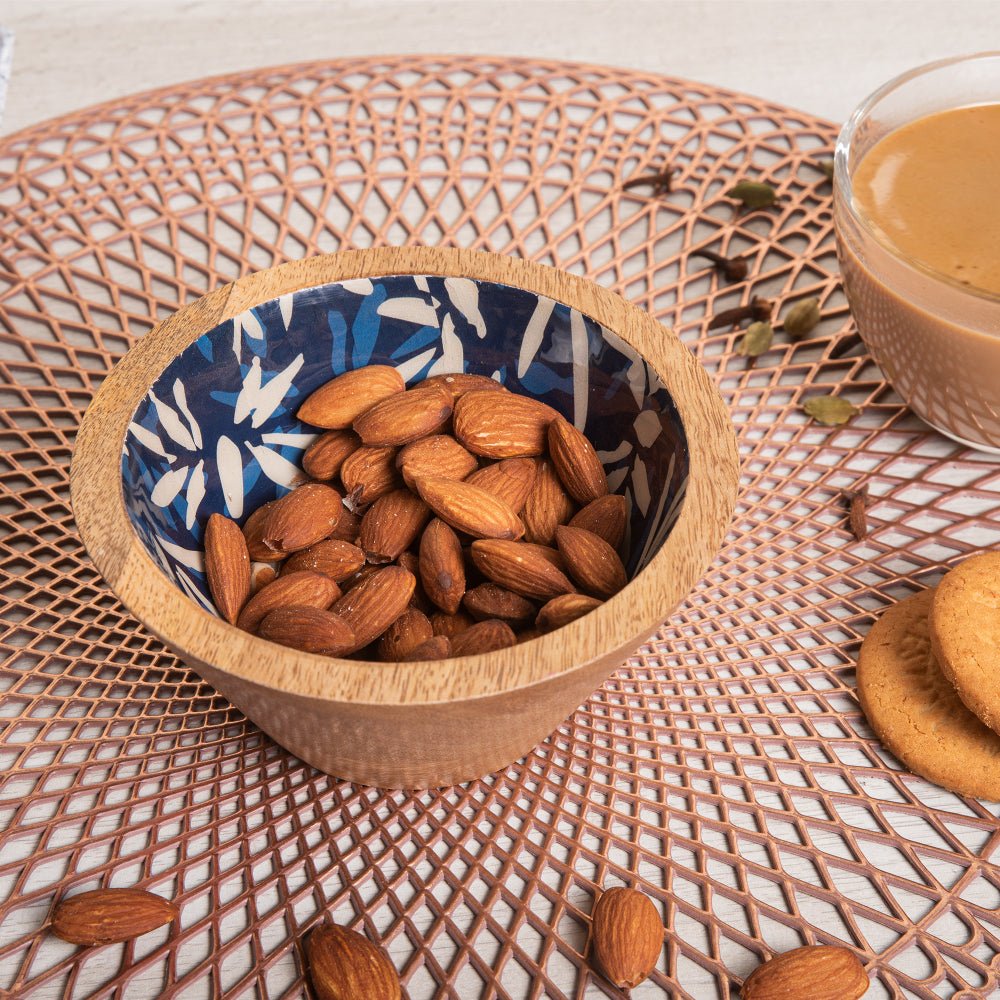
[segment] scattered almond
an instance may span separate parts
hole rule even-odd
[[[331,430],[319,436],[306,450],[302,459],[303,470],[313,479],[319,481],[328,481],[335,477],[346,459],[362,445],[360,439],[352,430]]]
[[[456,529],[478,538],[500,538],[513,539],[520,538],[524,532],[523,524],[511,508],[496,497],[477,486],[436,477],[426,477],[417,480],[416,487],[421,497],[438,517]]]
[[[523,597],[493,583],[484,583],[466,591],[462,602],[465,609],[478,621],[497,619],[510,622],[528,622],[536,616],[536,606]]]
[[[740,995],[743,1000],[790,1000],[801,997],[810,1000],[857,1000],[868,991],[870,984],[869,978],[861,962],[853,952],[844,947],[819,945],[801,947],[776,956],[761,965],[745,980]]]
[[[617,494],[607,494],[589,503],[570,519],[569,526],[590,531],[602,538],[617,551],[622,544],[626,523],[626,504],[625,497]]]
[[[313,930],[305,941],[310,979],[318,1000],[401,1000],[401,985],[396,971],[384,953],[365,937],[351,930],[332,924],[326,924]]]
[[[205,530],[205,566],[208,586],[216,607],[224,619],[232,625],[250,594],[251,586],[250,558],[245,538],[239,526],[233,521],[216,512],[209,517]]]
[[[514,458],[504,460],[473,473],[468,477],[467,482],[485,490],[504,502],[514,513],[519,515],[524,507],[535,481],[538,465],[536,460],[528,458]]]
[[[275,609],[294,606],[304,606],[325,609],[340,596],[340,587],[328,577],[318,572],[304,570],[279,577],[259,590],[245,605],[236,622],[238,628],[255,633],[262,620]]]
[[[337,614],[317,607],[290,606],[277,609],[267,614],[258,627],[258,635],[267,640],[305,652],[335,656],[341,655],[353,649],[355,638],[353,630]]]
[[[548,425],[547,434],[549,453],[556,472],[569,495],[580,504],[586,504],[608,493],[607,478],[602,464],[589,440],[573,425],[560,416]]]
[[[362,447],[347,458],[341,467],[340,478],[346,492],[345,505],[352,513],[357,513],[379,498],[402,485],[401,478],[395,466],[396,449],[391,447]]]
[[[359,536],[359,544],[369,563],[380,564],[392,562],[416,541],[430,517],[430,510],[424,502],[406,488],[388,494],[378,499],[364,515]]]
[[[322,573],[339,583],[347,579],[360,570],[365,565],[365,556],[361,549],[351,543],[337,539],[326,539],[292,555],[282,565],[280,574],[285,575],[303,570],[311,570]],[[345,516],[348,512],[344,511],[341,516]]]
[[[455,399],[459,398],[466,393],[474,390],[497,391],[508,391],[500,383],[486,376],[466,373],[451,373],[429,377],[422,382],[420,386],[442,385],[449,389]]]
[[[615,887],[602,893],[595,904],[592,917],[591,956],[599,971],[614,985],[621,989],[635,988],[650,975],[660,958],[663,946],[664,930],[660,916],[649,897],[633,888]],[[808,993],[801,994],[802,1000],[813,995]],[[789,993],[788,1000],[801,995]]]
[[[313,392],[300,406],[297,414],[300,420],[318,427],[334,429],[350,428],[358,417],[391,395],[404,392],[405,383],[396,369],[388,366],[370,365],[365,367],[343,373]]]
[[[354,428],[366,446],[399,446],[434,433],[441,429],[451,416],[453,407],[452,393],[444,386],[419,387],[388,397],[357,418],[354,423]]]
[[[556,527],[566,523],[574,513],[575,507],[558,478],[550,462],[545,461],[540,464],[531,490],[526,501],[522,516],[525,528],[525,537],[527,541],[551,546],[554,539]]]
[[[452,654],[451,640],[444,634],[434,636],[414,649],[403,658],[403,662],[411,662],[449,658]]]
[[[507,623],[499,620],[485,620],[477,623],[453,637],[451,641],[452,655],[459,656],[482,654],[515,645],[517,640],[515,634]]]
[[[569,574],[584,591],[599,597],[610,597],[623,588],[628,580],[621,560],[613,548],[603,539],[591,532],[566,526],[556,528],[556,538],[559,550],[565,561]]]
[[[459,608],[466,586],[465,570],[460,542],[452,528],[439,518],[435,518],[428,525],[421,538],[418,563],[420,579],[429,600],[448,614],[454,614]]]
[[[261,527],[262,543],[268,548],[279,553],[291,553],[304,549],[329,536],[338,522],[342,508],[341,496],[335,489],[320,483],[310,483],[298,487],[276,501],[271,506]]]
[[[54,935],[67,942],[78,945],[101,945],[123,942],[147,933],[178,919],[178,911],[174,904],[160,896],[139,888],[108,888],[92,890],[61,900],[53,910],[51,928]]]
[[[473,562],[484,575],[501,586],[529,599],[548,600],[561,594],[572,592],[576,589],[563,573],[532,546],[521,542],[495,539],[473,541],[471,552]]]
[[[414,608],[407,608],[384,632],[378,642],[378,654],[380,659],[386,661],[405,661],[410,653],[434,637],[433,629],[427,616]]]
[[[408,444],[401,449],[396,458],[396,465],[400,469],[404,481],[409,488],[414,489],[416,479],[426,476],[433,476],[448,479],[463,480],[478,468],[478,460],[450,435],[433,435]]]
[[[454,419],[455,437],[472,453],[491,458],[529,457],[542,454],[546,446],[546,427],[558,414],[552,408],[532,398],[507,392],[499,393],[492,391],[474,390],[463,395],[456,401]]]
[[[564,626],[601,606],[602,601],[596,598],[581,594],[564,594],[550,600],[541,608],[536,619],[537,626],[544,631],[551,631]]]
[[[355,632],[355,650],[366,646],[381,635],[407,608],[416,582],[412,574],[398,566],[388,566],[379,569],[347,592],[329,609],[341,617]]]

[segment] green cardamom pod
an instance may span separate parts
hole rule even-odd
[[[777,199],[777,193],[771,185],[763,182],[747,181],[740,181],[726,192],[726,197],[732,198],[739,201],[748,209],[756,209],[768,207],[774,204]]]
[[[828,426],[838,426],[846,424],[852,417],[860,413],[860,409],[841,397],[829,395],[820,397],[813,397],[809,399],[802,405],[802,409],[819,423]]]
[[[770,322],[753,322],[747,329],[736,352],[742,356],[755,358],[767,351],[771,347],[774,332]]]
[[[791,307],[785,315],[783,321],[783,327],[786,333],[794,340],[799,340],[812,331],[820,321],[821,317],[818,298],[812,297],[800,301]]]
[[[822,172],[826,180],[832,180],[834,175],[834,161],[831,159],[826,159],[816,163],[817,168]]]

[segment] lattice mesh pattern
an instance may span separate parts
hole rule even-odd
[[[325,914],[383,940],[412,997],[578,998],[617,995],[587,970],[583,954],[595,887],[636,881],[659,903],[669,932],[660,969],[633,996],[729,997],[762,957],[807,942],[845,942],[859,949],[874,979],[870,998],[980,996],[997,991],[1000,944],[997,808],[947,794],[907,774],[874,742],[853,694],[854,656],[873,615],[890,600],[938,578],[943,564],[1000,538],[1000,468],[932,434],[903,409],[857,341],[838,281],[828,188],[814,162],[830,154],[832,126],[761,101],[661,77],[566,64],[448,57],[316,64],[215,79],[136,97],[38,126],[0,143],[0,471],[2,518],[0,764],[0,995],[15,997],[306,997],[298,939]],[[130,619],[94,572],[73,529],[67,475],[75,428],[98,383],[131,343],[182,304],[250,270],[314,252],[387,243],[442,243],[518,254],[591,276],[672,324],[716,378],[738,425],[744,465],[740,506],[723,553],[691,599],[550,739],[505,772],[441,793],[385,794],[322,777],[273,745]],[[78,951],[40,932],[54,898],[71,890],[138,883],[180,903],[180,925],[119,947]],[[754,294],[786,301],[817,294],[825,317],[810,339],[791,345],[783,335],[754,368],[733,353],[739,331],[704,332],[707,317]],[[736,218],[722,191],[742,175],[768,178],[783,195],[778,210]],[[865,409],[847,428],[810,425],[797,408],[805,395],[836,389]],[[751,280],[727,287],[689,253],[699,247],[752,255]],[[840,491],[870,483],[873,533],[864,544],[850,540]],[[676,169],[674,192],[656,200],[619,182],[668,159]]]

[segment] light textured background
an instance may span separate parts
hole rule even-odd
[[[16,32],[14,72],[0,132],[6,133],[55,115],[132,92],[217,73],[304,60],[387,53],[490,53],[570,59],[658,71],[745,91],[840,121],[875,86],[908,67],[943,56],[1000,47],[1000,7],[995,0],[618,0],[179,0],[6,0],[0,3],[0,22]]]

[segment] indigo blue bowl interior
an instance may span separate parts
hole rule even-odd
[[[169,364],[134,412],[124,443],[122,465],[124,497],[133,526],[152,558],[185,593],[211,611],[201,552],[204,523],[216,511],[242,522],[258,506],[283,494],[302,477],[299,460],[318,430],[296,419],[298,406],[313,390],[342,372],[370,364],[395,365],[411,387],[430,375],[463,371],[494,377],[512,391],[543,400],[584,431],[595,446],[606,468],[612,491],[624,494],[628,503],[627,569],[634,576],[663,544],[680,510],[689,468],[688,445],[674,402],[653,369],[615,334],[568,305],[504,284],[418,275],[353,280],[310,288],[264,303],[208,331]]]

